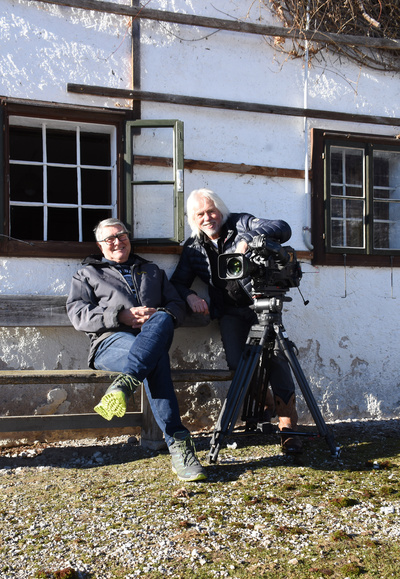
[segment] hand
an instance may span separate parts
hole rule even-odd
[[[193,312],[197,313],[201,313],[205,315],[210,313],[209,312],[208,305],[206,301],[195,294],[189,294],[186,299],[187,302]]]
[[[240,253],[244,254],[246,253],[248,249],[248,245],[246,241],[243,240],[239,242],[236,248],[236,253]]]
[[[122,324],[129,326],[133,328],[139,328],[157,311],[155,308],[145,307],[140,306],[138,307],[133,307],[129,309],[124,309],[119,312],[118,317],[118,321]]]

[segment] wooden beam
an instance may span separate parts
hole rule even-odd
[[[304,179],[305,175],[304,170],[296,169],[269,167],[254,165],[250,165],[242,163],[228,163],[213,161],[208,161],[185,159],[184,164],[185,170],[194,171],[203,171],[233,173],[239,175],[257,175],[269,177],[276,177],[289,178]],[[173,158],[138,155],[134,155],[134,163],[138,165],[164,167],[173,167]]]
[[[86,369],[81,370],[0,370],[0,385],[19,384],[67,384],[88,383],[93,384],[110,382],[117,377],[119,373],[105,371]],[[233,372],[228,370],[212,369],[172,369],[172,378],[174,382],[201,382],[226,381],[231,380],[233,376]]]
[[[128,427],[142,426],[143,422],[143,415],[139,412],[130,412],[125,414],[122,418],[115,417],[110,421],[105,422],[104,418],[94,413],[63,415],[47,415],[25,416],[0,416],[0,433],[23,432],[37,432],[57,431],[64,430],[64,431],[100,429],[120,429]]]
[[[179,105],[212,108],[227,110],[299,117],[315,118],[366,124],[399,126],[400,118],[396,117],[387,117],[347,113],[325,110],[309,109],[240,101],[236,101],[160,93],[122,89],[118,89],[98,86],[67,83],[67,91],[74,93],[129,99]]]
[[[307,40],[321,44],[338,45],[347,45],[389,50],[400,51],[400,43],[399,39],[373,38],[343,34],[327,33],[315,31],[295,30],[288,28],[246,22],[239,20],[231,20],[165,11],[132,6],[121,5],[110,2],[101,2],[97,0],[29,0],[31,1],[40,2],[102,12],[151,20],[176,23],[184,25],[243,33],[285,38],[290,38],[298,40]]]
[[[0,296],[0,327],[18,327],[25,326],[42,327],[61,326],[59,327],[71,326],[65,307],[67,296],[20,295],[0,295]]]

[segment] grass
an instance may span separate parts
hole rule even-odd
[[[6,575],[11,546],[27,553],[36,566],[35,577],[47,579],[85,577],[98,579],[131,577],[189,579],[266,577],[272,579],[307,579],[360,577],[364,579],[397,577],[400,566],[399,524],[400,492],[400,434],[372,429],[353,432],[350,427],[339,436],[342,452],[338,459],[332,458],[323,440],[307,441],[301,461],[281,456],[275,437],[237,437],[238,448],[220,450],[220,464],[208,466],[208,483],[181,483],[171,473],[169,455],[148,453],[133,445],[131,461],[111,461],[100,467],[81,469],[54,467],[50,470],[29,469],[0,479],[0,570]],[[207,438],[198,444],[200,460],[207,465]],[[90,570],[84,575],[75,572],[78,564]],[[93,519],[101,531],[93,534]],[[19,542],[14,541],[19,529],[22,533]],[[14,538],[9,538],[11,524]]]

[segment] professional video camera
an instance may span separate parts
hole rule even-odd
[[[301,268],[294,249],[289,246],[283,246],[264,235],[258,235],[248,244],[251,251],[249,256],[239,253],[229,253],[221,254],[218,258],[218,274],[221,280],[240,280],[250,277],[254,292],[276,289],[286,290],[292,287],[298,287],[302,276]]]

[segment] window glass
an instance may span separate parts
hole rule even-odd
[[[19,165],[10,165],[10,198],[12,201],[26,203],[35,203],[33,202],[43,203],[43,166],[25,165],[17,164]]]
[[[62,241],[70,239],[71,240],[77,239],[79,230],[78,215],[78,209],[49,207],[48,210],[48,223],[47,240],[52,241]]]
[[[400,152],[375,150],[373,157],[373,195],[374,236],[373,240],[374,248],[379,249],[400,249]]]
[[[81,169],[81,183],[82,203],[85,205],[111,205],[111,171],[102,171],[90,169]]]
[[[48,203],[69,204],[78,204],[78,193],[77,172],[75,168],[69,167],[60,167],[48,166],[46,171],[47,177],[47,199]]]
[[[76,148],[77,142],[76,131],[58,130],[54,130],[46,128],[46,149],[47,161],[50,163],[54,163],[69,164],[73,165],[77,164],[77,152]]]
[[[26,239],[39,241],[43,239],[43,231],[44,217],[42,208],[34,206],[11,206],[10,211],[10,217],[13,224],[13,237],[24,240]]]
[[[10,133],[10,158],[18,160],[43,162],[42,132],[40,128],[14,127]]]
[[[111,166],[111,158],[110,135],[104,135],[96,133],[88,133],[86,132],[81,134],[80,146],[81,164],[84,165],[107,166]]]

